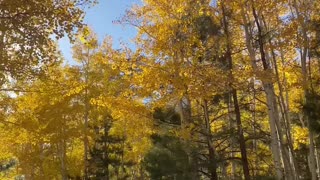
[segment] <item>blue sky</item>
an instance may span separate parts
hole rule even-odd
[[[118,48],[121,41],[131,44],[132,40],[136,33],[135,28],[130,26],[125,26],[117,24],[114,24],[111,22],[120,18],[125,14],[125,10],[130,8],[134,4],[141,2],[138,0],[99,0],[99,3],[95,6],[86,10],[85,23],[91,27],[97,34],[100,40],[104,38],[107,34],[113,37],[114,44],[114,48]],[[59,43],[60,49],[67,62],[72,64],[72,54],[71,45],[67,37],[65,37],[61,39],[60,38]]]

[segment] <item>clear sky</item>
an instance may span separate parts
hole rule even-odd
[[[114,48],[118,48],[121,41],[131,44],[132,40],[136,33],[135,28],[130,26],[125,26],[117,24],[114,24],[111,22],[120,18],[125,14],[125,10],[130,8],[134,4],[140,3],[140,0],[99,0],[99,3],[95,6],[91,8],[86,10],[85,23],[91,27],[97,34],[100,40],[104,38],[107,34],[113,37],[114,44]],[[63,55],[68,63],[72,63],[72,56],[71,45],[67,37],[60,39],[59,41],[59,45]]]

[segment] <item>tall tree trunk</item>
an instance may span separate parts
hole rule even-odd
[[[253,136],[256,137],[257,134],[256,131],[256,100],[255,83],[255,77],[252,82],[252,86],[253,94],[252,104],[250,108],[252,111],[252,121]],[[257,158],[255,158],[254,163],[254,168],[252,168],[252,174],[254,180],[255,178],[255,177],[259,175],[259,167]],[[256,138],[255,139],[254,137],[252,144],[252,150],[256,155],[257,153],[257,142]]]
[[[315,148],[316,162],[317,166],[317,170],[318,180],[320,177],[320,168],[319,170],[320,166],[320,162],[319,153],[319,149],[317,145]]]
[[[273,83],[269,82],[266,82],[262,81],[263,85],[264,85],[265,91],[267,94],[267,103],[269,107],[269,109],[271,109],[272,114],[269,114],[272,116],[271,120],[275,125],[278,141],[278,146],[280,146],[279,150],[281,154],[283,162],[283,164],[285,172],[285,177],[288,179],[294,179],[294,174],[293,176],[292,170],[289,159],[288,151],[285,146],[284,148],[283,141],[283,137],[282,128],[280,122],[279,112],[278,110],[276,97]],[[262,32],[262,27],[260,23],[260,19],[255,9],[255,6],[252,1],[252,11],[254,18],[258,31],[258,39],[259,49],[263,66],[263,71],[272,73],[272,69],[270,65],[271,62],[267,60],[267,54],[265,50],[264,44],[264,40]]]
[[[210,180],[218,180],[217,172],[217,168],[216,161],[217,161],[215,156],[215,148],[212,141],[211,136],[212,132],[211,131],[211,125],[209,117],[208,106],[207,100],[204,100],[203,103],[204,114],[206,125],[206,136],[209,153],[209,168],[210,176],[211,174]]]
[[[90,50],[88,47],[87,52],[87,58],[84,63],[84,74],[85,86],[84,103],[85,107],[84,111],[84,135],[83,139],[84,147],[84,178],[85,180],[89,179],[89,164],[88,160],[89,149],[88,130],[89,112],[89,92],[88,88],[89,84],[89,78],[90,54]]]
[[[62,180],[68,180],[67,174],[65,160],[66,162],[66,151],[65,144],[64,140],[61,140],[58,146],[59,147],[59,151],[60,165],[61,174]]]
[[[301,28],[301,36],[303,41],[301,46],[300,48],[301,62],[302,78],[304,93],[305,99],[305,103],[308,104],[309,100],[309,81],[312,80],[308,78],[307,60],[307,56],[309,49],[309,41],[307,29],[307,23],[306,25],[307,18],[302,15],[300,11],[297,3],[296,0],[293,0],[293,6],[296,12],[298,22]],[[316,165],[315,146],[314,141],[314,136],[310,123],[310,118],[308,118],[307,114],[304,113],[304,118],[307,119],[307,125],[309,132],[309,167],[312,179],[312,180],[316,180],[317,178]]]
[[[249,165],[247,157],[246,147],[245,140],[244,138],[242,125],[241,118],[240,110],[237,96],[237,92],[238,91],[234,90],[232,92],[234,104],[236,118],[237,126],[237,130],[239,138],[240,147],[241,157],[243,169],[245,180],[250,180]]]
[[[266,94],[268,109],[269,122],[271,134],[271,144],[270,144],[273,157],[274,164],[276,172],[276,176],[278,180],[284,179],[283,178],[282,164],[281,155],[280,157],[281,151],[279,146],[278,131],[277,133],[276,122],[278,114],[277,109],[276,107],[275,109],[275,97],[273,85],[269,83],[262,81],[263,86]],[[252,37],[250,32],[248,23],[244,8],[245,7],[242,7],[241,12],[244,23],[244,27],[246,40],[246,43],[251,61],[253,70],[256,72],[258,69],[256,62],[256,57],[255,52],[251,44],[251,41]],[[263,62],[265,67],[266,66],[267,66],[266,62]],[[265,54],[261,54],[262,58]],[[264,51],[261,52],[264,53]]]
[[[315,148],[314,139],[314,134],[311,129],[310,124],[310,122],[308,122],[308,129],[310,130],[309,133],[309,156],[308,158],[309,162],[309,166],[311,173],[312,180],[316,180],[317,179],[316,164]]]
[[[234,108],[235,112],[237,128],[237,131],[239,139],[240,148],[242,165],[243,169],[245,180],[251,180],[250,176],[249,165],[247,155],[245,140],[244,138],[241,118],[241,114],[237,95],[237,91],[233,86],[232,82],[234,78],[232,73],[233,65],[232,57],[231,52],[231,44],[230,39],[229,30],[225,9],[223,2],[222,5],[223,20],[224,28],[224,32],[226,36],[226,41],[227,47],[225,56],[226,56],[228,67],[230,79],[229,88],[230,88],[233,99]]]
[[[229,92],[228,97],[228,116],[230,125],[230,129],[234,129],[235,125],[233,120],[232,105],[232,96]],[[234,161],[232,161],[231,164],[231,179],[234,180],[236,179],[236,175],[237,163]],[[234,136],[232,136],[230,141],[231,151],[230,156],[233,157],[234,157],[235,153],[234,154],[236,147],[236,141]]]
[[[104,126],[104,140],[103,144],[104,148],[104,152],[102,153],[104,153],[103,160],[105,164],[104,175],[103,179],[108,180],[110,179],[109,174],[109,155],[108,148],[106,140],[107,135],[108,137],[109,129],[108,125],[105,121]]]
[[[185,85],[185,89],[184,96],[179,99],[178,102],[178,111],[180,116],[181,122],[181,128],[186,128],[192,123],[191,104],[187,91],[187,87]],[[191,147],[188,147],[187,152],[189,156],[189,162],[190,162],[194,165],[192,169],[191,170],[192,172],[190,173],[192,177],[192,179],[196,179],[194,180],[200,179],[198,171],[198,160]],[[183,53],[182,50],[180,51],[175,52],[174,59],[174,72],[175,78],[180,78],[179,72],[179,68],[178,68],[183,61],[184,57],[184,51]],[[192,145],[193,143],[192,141],[188,141],[188,144]]]
[[[183,128],[187,128],[192,123],[191,112],[191,104],[190,100],[186,94],[184,97],[179,100],[178,105],[178,110],[181,120],[181,127]],[[188,154],[189,162],[193,165],[190,173],[192,177],[192,179],[196,180],[200,179],[198,171],[198,160],[191,146],[192,146],[193,142],[188,140],[187,143],[191,145],[187,150],[186,150]]]
[[[279,74],[278,67],[276,60],[276,56],[274,52],[273,46],[271,42],[271,39],[269,39],[270,49],[272,57],[273,63],[274,68],[277,82],[279,91],[279,105],[281,112],[282,118],[284,122],[285,128],[285,132],[287,143],[286,147],[285,148],[282,141],[280,137],[280,142],[282,143],[282,147],[288,157],[285,157],[290,165],[290,168],[287,168],[290,170],[291,176],[294,180],[298,178],[296,159],[294,152],[292,135],[291,130],[291,125],[288,113],[289,113],[287,104],[286,103],[283,93],[283,87],[281,83]]]

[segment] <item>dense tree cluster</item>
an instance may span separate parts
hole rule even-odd
[[[134,50],[124,46],[118,49],[113,48],[112,37],[106,37],[103,41],[99,40],[90,28],[83,26],[84,6],[96,3],[89,0],[31,0],[27,2],[18,0],[2,0],[0,6],[0,178],[9,179],[141,179],[217,180],[222,179],[268,179],[287,180],[310,179],[315,180],[320,178],[320,73],[320,25],[320,2],[313,0],[245,0],[236,1],[228,0],[143,0],[141,4],[131,7],[118,22],[138,29]],[[52,37],[60,38],[67,33],[73,41],[73,55],[76,65],[64,65]]]

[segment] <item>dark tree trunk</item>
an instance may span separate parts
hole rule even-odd
[[[228,24],[224,5],[222,3],[223,22],[224,26],[224,30],[226,37],[226,43],[227,45],[226,50],[225,57],[227,61],[227,65],[229,72],[230,79],[229,88],[230,88],[233,99],[237,128],[237,132],[239,140],[241,156],[241,158],[243,170],[245,180],[250,180],[250,174],[249,165],[247,157],[246,146],[244,137],[243,132],[240,109],[237,95],[237,91],[233,86],[232,82],[233,80],[233,76],[232,71],[233,65],[231,51],[231,47],[229,33]]]

